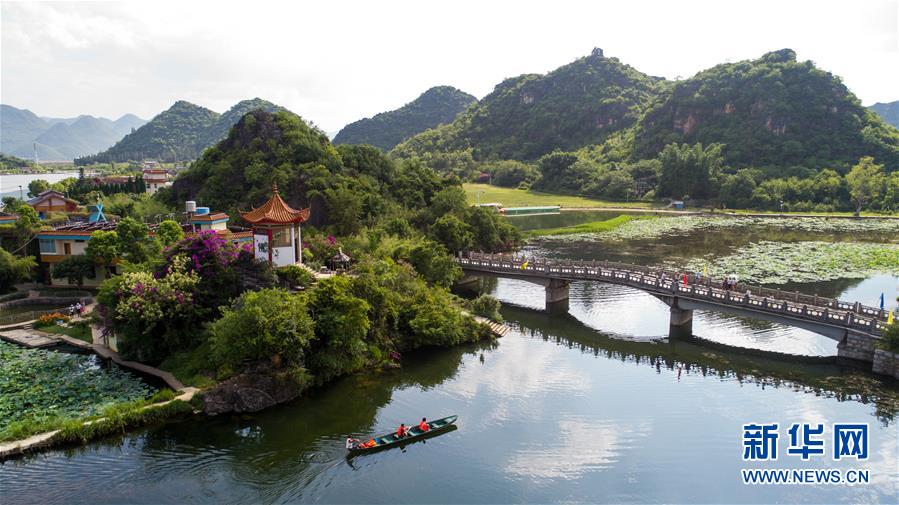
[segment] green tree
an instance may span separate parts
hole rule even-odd
[[[669,196],[677,198],[688,196],[695,198],[709,198],[717,195],[718,177],[723,163],[722,144],[712,144],[703,149],[701,142],[692,146],[685,144],[667,144],[658,157],[661,164],[661,171],[659,187],[659,195],[664,196]]]
[[[56,278],[66,278],[70,284],[75,284],[79,287],[83,285],[84,278],[94,276],[96,264],[93,259],[87,256],[81,255],[70,256],[54,265],[52,271],[52,276]]]
[[[470,226],[462,221],[454,215],[444,215],[435,222],[432,227],[432,232],[435,238],[447,248],[450,252],[455,253],[468,250],[471,246],[473,242],[473,235]]]
[[[491,176],[491,184],[498,186],[509,187],[517,187],[523,182],[530,183],[537,179],[538,174],[537,170],[532,166],[522,162],[511,160],[504,160],[497,163],[488,169]]]
[[[753,194],[756,188],[756,183],[754,179],[747,170],[740,170],[736,174],[725,176],[720,191],[720,199],[727,207],[734,208],[744,208],[750,205]]]
[[[419,243],[407,251],[400,254],[400,258],[408,261],[423,278],[430,283],[445,287],[449,287],[457,280],[462,277],[462,272],[460,267],[441,245],[430,240],[426,240]]]
[[[30,278],[31,272],[37,265],[35,259],[29,256],[25,257],[17,257],[0,247],[0,293],[4,293],[11,290],[15,284]]]
[[[855,208],[855,215],[858,216],[863,208],[871,202],[879,197],[884,191],[886,186],[887,180],[884,174],[882,165],[875,164],[873,157],[862,157],[846,176],[846,180],[849,187],[850,194]]]
[[[210,328],[212,350],[218,360],[224,364],[238,366],[246,359],[254,361],[275,359],[273,361],[295,366],[303,364],[305,355],[315,337],[315,324],[309,314],[304,295],[293,294],[277,287],[242,294],[231,306],[223,309],[221,318],[214,322]]]
[[[118,224],[116,230],[119,240],[119,252],[123,258],[132,263],[142,263],[158,255],[161,249],[158,242],[149,238],[149,226],[132,218],[128,217],[121,220]]]
[[[159,224],[156,230],[156,235],[162,246],[167,247],[183,239],[184,237],[184,233],[180,224],[172,220],[165,220]]]
[[[309,306],[315,322],[316,343],[308,361],[312,371],[321,380],[326,380],[358,369],[363,365],[366,348],[364,338],[371,325],[368,315],[370,307],[366,301],[353,295],[351,279],[343,276],[335,276],[320,281],[311,293]]]
[[[28,183],[28,195],[31,197],[36,197],[41,193],[49,189],[51,185],[48,181],[41,179],[35,179]]]
[[[41,226],[41,221],[37,213],[33,207],[21,201],[18,206],[12,211],[19,216],[15,223],[16,231],[19,238],[19,243],[23,244],[31,239],[33,235]]]
[[[120,240],[117,231],[107,231],[99,230],[92,233],[86,247],[85,252],[88,257],[92,258],[95,262],[103,264],[106,267],[107,271],[112,264],[120,255]]]

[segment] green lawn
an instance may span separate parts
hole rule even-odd
[[[539,236],[566,235],[590,233],[598,233],[611,230],[623,225],[633,220],[650,219],[657,218],[653,215],[640,216],[622,215],[617,217],[602,221],[595,221],[567,227],[531,230],[524,233],[529,236]]]
[[[652,202],[637,201],[625,202],[601,200],[582,197],[553,194],[534,191],[500,187],[483,184],[467,183],[463,186],[470,204],[477,204],[479,197],[480,203],[500,203],[505,207],[546,206],[559,205],[565,208],[608,208],[612,207],[641,208],[653,208]]]
[[[41,327],[36,327],[37,330],[47,333],[54,334],[63,334],[89,343],[93,343],[92,334],[90,327],[86,321],[82,323],[75,323],[68,327],[57,325],[53,325]]]

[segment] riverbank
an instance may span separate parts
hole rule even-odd
[[[851,212],[789,212],[763,211],[752,209],[711,209],[707,207],[694,207],[682,209],[675,209],[668,206],[668,202],[663,200],[622,202],[569,195],[564,195],[512,188],[507,188],[475,183],[464,183],[463,187],[469,204],[473,205],[491,203],[499,203],[506,207],[544,206],[559,205],[562,212],[607,211],[617,211],[633,213],[652,213],[676,215],[702,215],[776,218],[781,217],[824,217],[854,219],[863,218],[886,219],[899,219],[899,215],[862,212],[860,216],[856,216]]]
[[[120,366],[145,376],[151,376],[163,381],[170,389],[162,390],[149,399],[111,405],[105,409],[102,416],[91,416],[74,419],[61,419],[17,427],[17,440],[8,440],[0,444],[0,461],[25,453],[72,443],[84,443],[114,433],[123,433],[131,429],[191,414],[204,414],[211,416],[232,412],[239,413],[257,412],[295,399],[306,393],[313,385],[310,381],[293,381],[292,370],[272,370],[270,365],[248,369],[224,381],[211,381],[202,388],[186,386],[171,372],[137,362],[125,360],[116,352],[105,345],[100,328],[92,325],[94,342],[90,343],[62,334],[42,337],[40,342],[36,339],[8,339],[26,347],[50,347],[62,344],[95,354]],[[470,316],[495,337],[502,337],[511,330],[506,325],[478,316]],[[26,334],[33,320],[17,326]]]

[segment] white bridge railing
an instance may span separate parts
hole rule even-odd
[[[637,265],[604,261],[558,261],[539,259],[530,259],[509,255],[498,255],[472,253],[459,257],[455,260],[466,270],[570,280],[594,280],[631,286],[651,293],[705,301],[718,304],[740,307],[850,328],[874,335],[879,335],[886,324],[887,314],[882,309],[828,298],[738,283],[730,289],[715,287],[715,282],[708,278],[698,278],[693,274]],[[686,274],[687,282],[682,281]]]

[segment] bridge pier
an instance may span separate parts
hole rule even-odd
[[[670,324],[669,333],[671,337],[684,336],[692,336],[692,328],[693,310],[679,308],[676,303],[671,305],[670,310]]]
[[[837,344],[838,354],[838,358],[846,358],[869,362],[874,362],[875,346],[876,339],[870,336],[851,332],[847,332],[846,336]]]
[[[567,313],[569,309],[569,291],[570,281],[559,279],[550,279],[545,286],[545,307],[547,312],[554,314]]]

